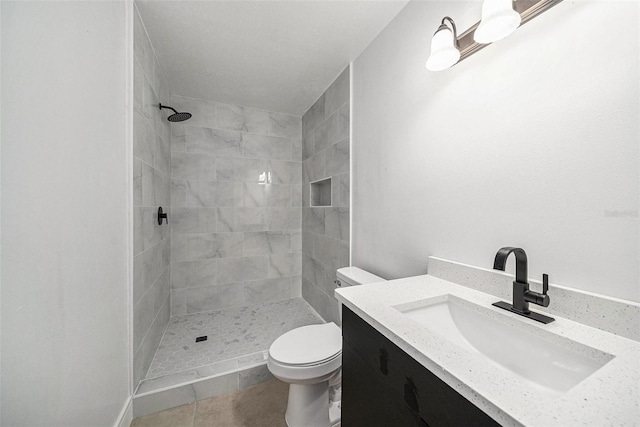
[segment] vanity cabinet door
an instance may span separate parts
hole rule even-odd
[[[390,362],[389,345],[390,341],[355,314],[343,306],[343,340],[349,343],[352,347],[369,366],[374,372],[385,377],[389,377],[389,368]]]
[[[411,414],[402,407],[398,408],[393,394],[382,379],[360,356],[349,344],[345,342],[343,348],[342,406],[341,425],[347,427],[392,427],[397,426],[408,427],[421,424],[416,424]]]
[[[361,359],[348,344],[344,341],[342,352],[343,373],[342,384],[342,398],[341,405],[342,409],[341,420],[341,426],[364,426],[381,427],[387,425],[388,403],[384,398],[383,394],[375,392],[385,386],[371,371],[368,365],[362,363]]]
[[[432,427],[443,426],[498,426],[499,424],[437,377],[358,316],[343,306],[343,333],[344,343],[367,368],[369,375],[376,378],[368,380],[370,384],[374,381],[385,390],[384,394],[390,396],[392,403],[380,407],[398,414],[402,413],[404,424],[390,422],[387,426],[428,426]],[[351,391],[362,388],[363,376],[356,377],[349,374],[349,369],[365,371],[365,367],[346,360],[343,352],[343,414],[348,411]],[[344,422],[343,427],[349,427],[352,425]]]

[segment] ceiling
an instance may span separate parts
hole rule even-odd
[[[157,1],[136,1],[141,16],[173,94],[301,116],[324,91],[348,64],[358,56],[406,4],[408,0],[388,1],[370,0],[364,1]]]

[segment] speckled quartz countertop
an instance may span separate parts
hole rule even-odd
[[[496,297],[428,275],[424,275],[391,281],[336,289],[337,299],[441,379],[504,426],[611,426],[640,426],[640,343],[607,332],[556,316],[556,321],[546,325],[492,306],[497,301]],[[515,327],[543,335],[547,331],[557,335],[559,340],[578,343],[591,348],[594,358],[608,353],[614,357],[597,371],[566,392],[552,392],[545,388],[533,385],[517,375],[478,354],[457,346],[408,317],[393,307],[443,295],[451,295],[487,308],[491,315]],[[536,364],[536,354],[531,354],[531,363]],[[534,311],[536,306],[532,304],[530,308]]]

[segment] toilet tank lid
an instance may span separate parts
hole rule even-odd
[[[339,280],[347,282],[350,286],[377,282],[386,281],[386,280],[382,278],[371,273],[354,266],[344,267],[337,270],[337,277]]]

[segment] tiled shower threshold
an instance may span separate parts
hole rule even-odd
[[[325,322],[301,297],[255,305],[223,309],[210,312],[179,316],[171,318],[146,377],[139,385],[134,395],[133,406],[134,417],[140,416],[248,387],[273,378],[266,366],[268,348],[278,336],[297,327]],[[207,336],[207,341],[195,342],[196,337]]]

